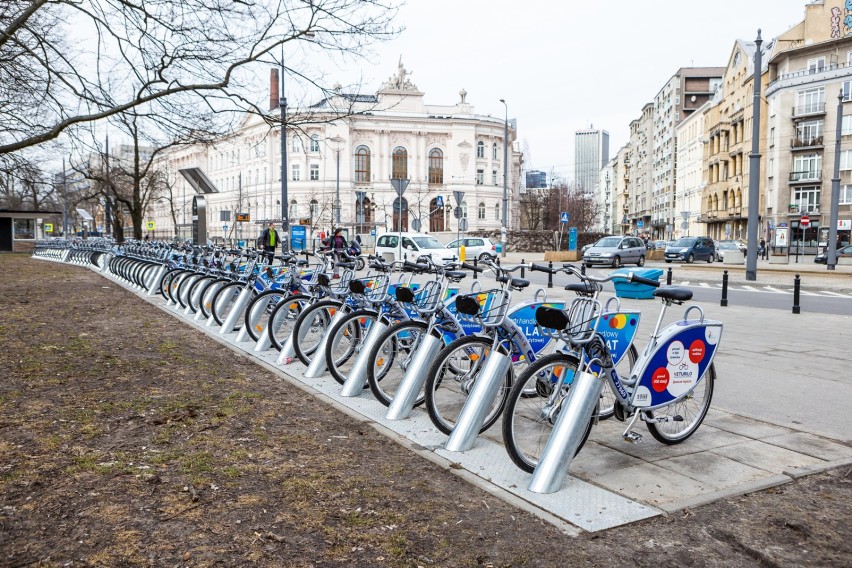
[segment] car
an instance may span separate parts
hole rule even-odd
[[[598,265],[605,265],[617,268],[625,264],[635,264],[640,267],[644,265],[647,251],[645,243],[637,237],[627,236],[607,236],[600,239],[592,246],[584,250],[582,258],[583,264],[587,267]]]
[[[652,248],[655,250],[659,250],[664,251],[667,246],[673,242],[674,241],[661,240],[657,240],[653,242]],[[651,243],[648,244],[651,245]]]
[[[670,263],[674,261],[683,261],[688,263],[692,263],[696,260],[704,260],[709,263],[714,261],[716,257],[715,246],[713,240],[708,237],[681,237],[665,249],[664,257],[665,263]]]
[[[465,259],[468,260],[478,259],[480,261],[489,260],[493,260],[497,258],[497,250],[496,246],[490,239],[482,237],[467,237],[455,240],[446,245],[446,248],[452,249],[454,254],[460,258],[459,246],[465,246]]]
[[[838,248],[836,251],[836,258],[847,257],[852,258],[852,245],[849,245]],[[823,252],[816,255],[814,259],[815,263],[823,264],[827,264],[827,252]]]
[[[736,242],[728,240],[716,242],[715,253],[715,260],[724,262],[726,254],[735,251],[740,254],[742,251],[739,247]]]
[[[381,234],[377,239],[375,250],[376,255],[380,255],[386,260],[392,262],[407,260],[414,262],[428,257],[436,264],[441,265],[457,259],[457,251],[446,248],[433,236],[421,233],[401,232]]]

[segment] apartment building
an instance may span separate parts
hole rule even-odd
[[[703,235],[706,227],[699,224],[702,211],[702,193],[707,184],[704,163],[706,142],[704,125],[705,113],[712,103],[708,101],[676,126],[676,143],[675,202],[676,206],[674,228],[671,235],[674,239],[684,236]]]

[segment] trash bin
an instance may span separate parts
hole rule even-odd
[[[496,251],[498,254],[502,253],[502,250],[503,246],[501,243],[497,243],[496,246]]]
[[[627,283],[627,275],[630,271],[635,275],[648,279],[658,281],[660,277],[663,273],[663,269],[653,268],[622,268],[612,272],[611,275],[623,275],[625,278],[617,278],[613,280],[616,296],[620,298],[641,299],[652,299],[655,287],[645,284],[633,282]]]

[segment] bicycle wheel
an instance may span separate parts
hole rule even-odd
[[[293,329],[294,349],[297,356],[303,364],[309,365],[312,357],[319,345],[322,338],[328,330],[330,322],[336,313],[342,306],[340,302],[333,300],[325,300],[316,303],[305,309],[294,322]]]
[[[280,301],[291,294],[288,290],[282,289],[276,289],[272,290],[266,290],[253,298],[245,310],[244,318],[244,322],[247,332],[253,341],[257,341],[261,335],[266,329],[272,312]]]
[[[204,284],[200,294],[199,309],[205,319],[209,319],[212,315],[212,307],[215,296],[221,288],[229,283],[233,282],[233,280],[226,278],[217,278]]]
[[[329,329],[329,336],[326,345],[326,359],[328,370],[336,381],[341,385],[345,384],[349,374],[360,352],[362,343],[372,324],[376,319],[378,315],[375,310],[364,309],[351,312]]]
[[[428,326],[426,322],[415,320],[406,320],[390,326],[377,338],[368,357],[369,362],[367,366],[367,380],[371,390],[376,399],[384,405],[389,406],[394,398],[402,380]],[[414,406],[419,406],[425,402],[425,394],[421,391],[416,400]]]
[[[170,288],[172,279],[180,272],[184,270],[181,268],[174,268],[167,271],[162,278],[159,284],[158,292],[165,300],[169,300],[168,292]]]
[[[455,427],[456,422],[491,350],[492,340],[486,336],[472,335],[458,338],[443,349],[430,368],[425,387],[426,406],[432,423],[442,432],[449,435]],[[503,409],[511,384],[512,372],[508,371],[499,393],[495,398],[479,433],[486,431],[498,418]]]
[[[273,309],[268,319],[267,329],[267,333],[274,348],[280,352],[284,343],[292,332],[294,323],[301,313],[309,304],[311,300],[310,296],[302,294],[293,294],[282,299]]]
[[[689,438],[698,428],[704,419],[710,406],[716,377],[715,368],[712,362],[710,366],[702,380],[695,389],[670,405],[646,412],[646,416],[650,419],[667,418],[664,422],[649,421],[645,424],[653,437],[658,441],[667,445],[672,445],[680,443]]]
[[[551,434],[553,425],[558,417],[561,406],[570,388],[570,384],[565,385],[565,380],[574,376],[579,366],[579,359],[573,354],[556,353],[544,357],[536,361],[519,376],[509,393],[502,425],[504,444],[511,459],[523,471],[532,473],[537,465],[541,454]],[[579,453],[589,436],[594,418],[593,414],[586,425],[584,434],[575,454]],[[559,394],[553,392],[557,384],[561,386]],[[529,392],[536,392],[535,396],[530,396]]]
[[[219,289],[213,299],[211,312],[217,324],[222,325],[235,307],[237,299],[242,291],[247,285],[243,282],[232,282]],[[234,329],[229,331],[235,331],[241,329],[243,322],[242,318],[237,318]]]

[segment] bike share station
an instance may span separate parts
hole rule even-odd
[[[727,497],[785,483],[797,476],[827,468],[852,456],[850,449],[794,430],[711,409],[703,426],[685,443],[671,446],[657,443],[650,437],[641,444],[630,443],[631,424],[612,418],[597,423],[581,452],[574,457],[578,428],[568,428],[572,417],[588,415],[606,386],[591,372],[578,371],[534,474],[527,473],[514,464],[504,445],[499,422],[480,434],[487,408],[515,360],[497,352],[489,355],[449,435],[438,431],[423,408],[414,403],[427,378],[426,369],[442,350],[441,340],[431,334],[419,345],[389,406],[382,405],[365,386],[369,348],[386,325],[377,319],[343,385],[328,374],[324,348],[334,324],[345,310],[337,310],[309,366],[295,359],[292,333],[277,352],[265,332],[253,341],[244,327],[234,331],[242,310],[235,308],[221,326],[172,302],[167,302],[151,283],[164,275],[162,270],[153,271],[148,291],[114,275],[105,261],[87,265],[222,344],[252,359],[278,376],[350,415],[373,426],[388,437],[496,496],[539,516],[569,534],[602,530]],[[709,368],[721,336],[721,324],[704,318],[702,309],[694,305],[675,311],[656,339],[656,347],[638,358],[633,368],[640,372],[633,404],[654,409],[679,388],[686,389]],[[663,311],[654,319],[651,287],[633,286],[615,279],[617,300],[611,309],[609,298],[603,310],[601,338],[613,347],[613,368],[635,336],[641,351],[653,327],[663,323]],[[552,338],[539,334],[536,326],[537,308],[563,308],[571,294],[563,292],[555,299],[548,299],[543,291],[526,290],[506,308],[511,324],[521,331],[530,350],[542,354]],[[205,233],[204,194],[193,199],[193,237],[202,240]],[[69,256],[50,253],[41,258],[62,262]],[[651,281],[660,275],[647,268],[640,272]],[[642,309],[647,309],[646,327],[638,330]],[[463,283],[450,294],[468,293],[469,286]],[[250,293],[237,297],[238,307],[248,303]],[[454,306],[464,326],[464,305]],[[679,382],[674,391],[662,387]]]

